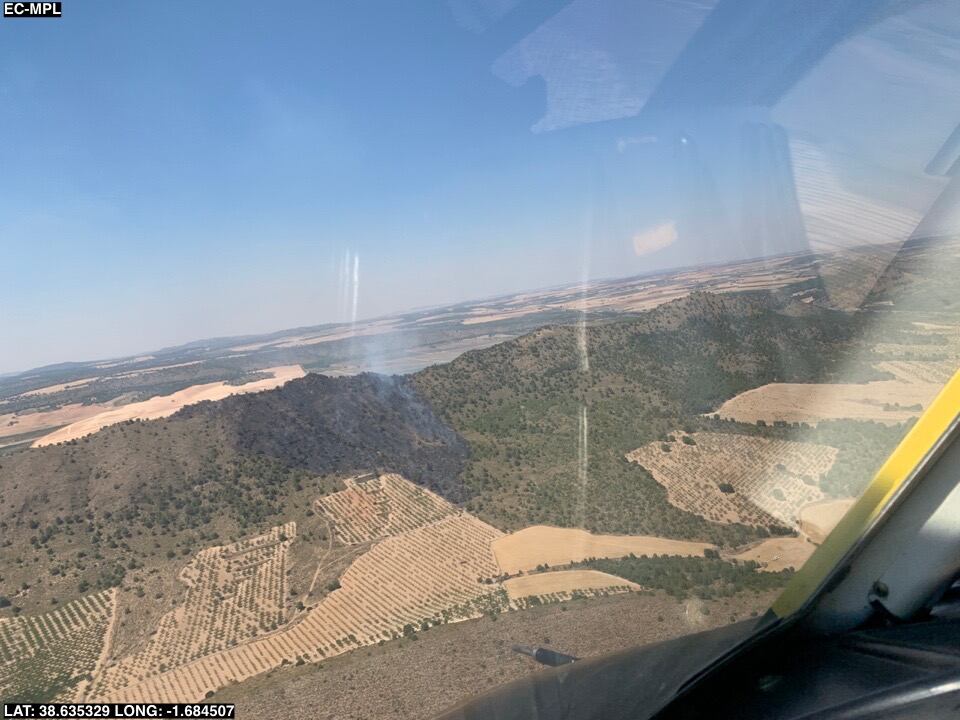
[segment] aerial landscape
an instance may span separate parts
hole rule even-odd
[[[765,702],[783,667],[808,671],[804,658],[866,630],[924,631],[952,592],[936,525],[913,512],[916,544],[889,518],[922,472],[903,479],[876,473],[913,429],[906,452],[946,413],[960,368],[960,12],[944,0],[811,2],[772,0],[441,0],[437,2],[140,2],[5,3],[0,28],[0,151],[0,697],[22,716],[88,716],[96,703],[119,717],[155,716],[151,703],[181,704],[175,716],[325,720],[477,720],[502,703],[508,717],[660,717],[741,685]],[[860,559],[885,531],[898,533],[887,576]],[[917,465],[925,473],[945,456],[935,444]],[[913,577],[919,556],[932,567],[922,583]]]
[[[776,592],[815,549],[960,362],[960,304],[949,282],[960,269],[960,239],[941,237],[909,241],[872,277],[869,250],[791,255],[559,287],[356,322],[201,342],[132,356],[51,366],[0,377],[0,697],[6,700],[233,702],[250,714],[294,697],[303,714],[322,692],[329,716],[346,707],[367,716],[427,716],[477,690],[527,674],[535,667],[508,650],[512,643],[546,644],[585,656],[693,631],[763,612]],[[405,665],[362,701],[335,686],[368,683],[398,663]],[[474,648],[444,670],[453,646]],[[849,285],[870,283],[855,306]]]

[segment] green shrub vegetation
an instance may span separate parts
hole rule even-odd
[[[704,426],[698,416],[744,390],[770,382],[830,380],[860,329],[856,316],[814,308],[789,313],[768,293],[719,296],[698,292],[635,318],[585,326],[547,327],[513,341],[462,356],[448,364],[429,368],[413,376],[413,383],[443,419],[468,441],[472,453],[462,477],[472,498],[467,507],[497,526],[511,530],[536,522],[611,533],[643,533],[735,545],[759,536],[758,531],[741,525],[714,524],[671,506],[662,487],[640,467],[625,460],[626,452],[658,439],[668,448],[677,428]]]
[[[658,589],[680,599],[695,597],[706,599],[730,596],[743,591],[761,592],[782,588],[794,572],[789,569],[777,572],[758,571],[759,565],[753,561],[737,562],[724,561],[712,552],[710,557],[662,557],[630,556],[618,559],[595,559],[584,562],[580,566],[602,571],[634,582],[647,589]]]

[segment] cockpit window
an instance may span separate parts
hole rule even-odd
[[[0,285],[0,693],[4,701],[234,703],[237,717],[429,717],[478,693],[553,666],[761,616],[820,545],[960,364],[960,213],[960,14],[951,2],[855,2],[820,7],[772,0],[604,1],[450,0],[444,3],[249,3],[7,3],[0,24],[0,245],[4,280]]]

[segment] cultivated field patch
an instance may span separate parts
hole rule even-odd
[[[871,382],[862,384],[827,384],[773,383],[749,390],[725,402],[714,412],[723,418],[752,424],[760,420],[770,423],[775,421],[817,423],[824,420],[838,419],[871,420],[886,424],[897,424],[918,416],[942,388],[943,382],[920,382],[915,374],[909,381],[901,379]],[[931,362],[930,372],[935,373]]]
[[[509,536],[398,475],[351,478],[344,490],[317,500],[316,508],[332,521],[337,539],[351,545],[373,544],[353,561],[323,597],[287,624],[282,622],[283,562],[270,577],[271,595],[257,607],[268,613],[257,623],[246,624],[247,616],[229,607],[237,595],[231,573],[252,564],[238,558],[256,549],[261,564],[268,548],[285,548],[296,529],[291,526],[237,545],[203,550],[182,574],[190,588],[186,602],[163,618],[154,636],[144,649],[117,662],[98,677],[92,699],[115,701],[199,701],[209,693],[286,664],[322,661],[355,649],[411,635],[435,626],[546,603],[637,590],[638,584],[607,573],[585,569],[544,573],[502,581],[504,574],[547,564],[565,564],[593,557],[621,557],[631,553],[700,555],[712,545],[647,537],[593,535],[581,530],[544,527],[527,528]]]
[[[112,401],[108,403],[85,405],[78,403],[72,403],[53,410],[0,414],[0,437],[6,437],[56,428],[83,421],[117,406],[118,402]]]
[[[759,569],[768,572],[777,572],[788,568],[799,569],[809,558],[817,546],[806,537],[801,535],[797,537],[780,537],[763,540],[746,550],[731,556],[729,559],[741,561],[753,561],[759,564]]]
[[[18,700],[40,702],[55,699],[72,699],[85,677],[95,672],[106,644],[116,604],[115,589],[81,597],[50,612],[38,615],[0,619],[0,697],[9,702]]]
[[[650,536],[598,535],[581,529],[540,526],[528,527],[497,539],[492,543],[493,551],[500,566],[504,573],[511,574],[533,570],[540,566],[559,566],[582,561],[589,558],[616,558],[631,554],[640,555],[668,555],[703,556],[704,550],[715,546],[705,543],[682,541]]]
[[[801,506],[824,498],[818,486],[819,478],[829,470],[836,458],[837,449],[824,445],[721,433],[700,432],[687,436],[688,441],[654,442],[628,453],[627,458],[645,467],[667,491],[669,501],[676,506],[715,522],[763,526],[778,525],[795,526]]]
[[[285,563],[287,548],[296,536],[296,523],[287,523],[259,536],[228,545],[208,548],[199,552],[179,575],[188,588],[184,602],[161,618],[154,634],[142,649],[107,666],[94,681],[92,693],[99,696],[115,693],[130,685],[274,630],[284,623]]]
[[[48,386],[27,391],[13,397],[18,398],[47,395],[58,393],[65,390],[78,388],[86,386],[98,379],[98,376],[86,378]]]
[[[820,502],[810,504],[801,508],[799,515],[799,522],[801,530],[815,543],[821,543],[855,502],[855,498],[843,498],[834,500],[824,500]]]
[[[372,549],[357,559],[340,578],[340,588],[333,590],[303,616],[302,620],[275,633],[208,655],[106,694],[104,700],[198,701],[207,693],[290,662],[322,660],[360,647],[419,631],[432,624],[454,622],[509,608],[505,590],[494,580],[500,571],[489,545],[501,532],[463,512],[378,542]]]
[[[157,396],[144,401],[131,403],[99,412],[71,423],[35,441],[32,447],[40,447],[79,438],[97,432],[105,427],[132,419],[151,420],[170,416],[185,406],[209,400],[220,400],[229,396],[273,389],[305,374],[300,365],[292,365],[263,369],[274,376],[240,385],[234,385],[223,382],[207,383],[192,386],[168,395]]]
[[[891,360],[873,364],[878,369],[893,374],[898,381],[909,384],[920,385],[936,385],[942,387],[958,369],[958,363],[952,360],[934,361]]]
[[[469,309],[461,322],[465,326],[513,319],[537,313],[562,310],[601,310],[625,312],[638,312],[648,310],[684,296],[697,289],[718,293],[742,291],[748,289],[775,289],[816,277],[811,267],[796,266],[790,258],[754,261],[724,268],[681,271],[664,275],[656,279],[648,278],[607,281],[525,293]]]
[[[333,523],[337,539],[344,544],[354,544],[401,533],[459,512],[457,508],[436,494],[409,481],[397,474],[386,474],[378,477],[352,478],[345,481],[347,489],[322,497],[316,501],[317,508]]]
[[[525,608],[532,604],[544,604],[550,602],[560,602],[574,598],[626,592],[641,589],[639,585],[614,575],[594,570],[562,570],[522,576],[508,579],[502,584],[509,598],[518,608]]]

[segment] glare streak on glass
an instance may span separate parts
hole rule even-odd
[[[358,317],[358,312],[360,292],[360,261],[358,252],[348,249],[343,253],[338,280],[339,294],[340,316],[352,325],[356,325]]]
[[[589,431],[588,410],[586,404],[581,404],[578,421],[578,459],[577,472],[578,494],[578,505],[576,516],[577,525],[583,528],[586,524],[587,487],[589,480],[589,449],[588,445]]]
[[[360,261],[358,253],[353,256],[353,264],[351,281],[352,283],[352,298],[350,311],[351,323],[356,324],[357,318],[360,282],[360,273],[359,269]]]

